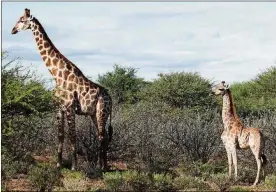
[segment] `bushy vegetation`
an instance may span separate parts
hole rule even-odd
[[[107,72],[106,74],[100,75],[98,77],[98,82],[107,88],[109,88],[110,92],[113,96],[113,100],[117,103],[129,103],[131,104],[136,103],[140,100],[139,95],[140,90],[141,90],[146,83],[142,78],[138,78],[136,75],[137,70],[134,68],[128,67],[130,68],[121,67],[115,63],[114,67],[114,71],[112,72]]]
[[[210,92],[211,82],[208,80],[202,77],[197,73],[193,73],[179,72],[181,73],[158,74],[159,78],[153,81],[150,86],[144,89],[144,93],[143,95],[145,100],[152,102],[158,102],[159,100],[159,105],[164,104],[174,108],[179,108],[183,109],[184,108],[188,109],[209,108],[213,106],[215,99],[210,96]]]
[[[54,165],[44,164],[40,164],[30,169],[28,176],[30,180],[35,187],[37,189],[40,191],[46,191],[44,190],[50,191],[52,190],[54,186],[59,185],[60,179],[60,170],[53,166]]]
[[[276,67],[272,67],[257,75],[257,77],[253,80],[241,83],[234,83],[231,87],[235,101],[238,112],[244,115],[252,113],[258,114],[276,110],[276,95],[275,91],[276,83],[275,84],[276,78]]]
[[[275,190],[276,188],[276,175],[268,175],[265,180],[265,186],[266,186],[271,190]]]
[[[107,185],[107,189],[111,191],[149,191],[153,190],[164,191],[169,191],[173,190],[173,180],[171,175],[167,174],[168,175],[162,174],[153,174],[152,176],[152,180],[151,178],[147,173],[134,171],[119,172],[117,171],[117,172],[104,173],[104,180]]]
[[[45,88],[45,83],[31,71],[27,68],[22,66],[17,58],[9,60],[7,53],[2,53],[1,57],[2,61],[1,74],[2,75],[1,82],[1,156],[2,162],[1,171],[2,179],[6,179],[11,178],[20,173],[26,174],[29,170],[29,166],[34,163],[33,153],[38,152],[46,146],[51,136],[47,134],[47,132],[51,126],[44,123],[45,120],[53,109],[52,95],[50,91]]]
[[[73,172],[65,169],[57,171],[52,164],[42,165],[37,162],[35,156],[51,156],[55,161],[57,145],[57,131],[54,125],[55,115],[55,107],[52,96],[52,91],[46,88],[45,82],[27,68],[20,65],[20,60],[16,59],[11,61],[6,53],[2,55],[1,110],[1,125],[2,129],[1,164],[2,182],[6,182],[20,174],[26,174],[38,190],[77,191],[106,189],[112,191],[148,191],[152,190],[161,191],[188,190],[235,190],[230,186],[235,184],[248,185],[254,181],[256,172],[256,165],[254,157],[250,152],[238,152],[239,179],[236,184],[226,178],[228,169],[226,153],[220,138],[223,128],[221,117],[221,99],[210,96],[212,82],[196,73],[189,73],[185,72],[160,74],[156,80],[149,82],[136,76],[137,69],[122,67],[116,64],[113,71],[99,76],[97,82],[108,88],[114,100],[112,124],[114,128],[114,135],[108,151],[109,163],[119,162],[126,165],[128,171],[115,171],[104,173],[98,168],[99,143],[97,137],[97,131],[88,117],[76,116],[77,138],[78,171]],[[271,67],[248,82],[234,83],[231,88],[238,113],[245,124],[251,127],[260,127],[266,139],[266,154],[269,160],[266,180],[262,180],[262,184],[267,190],[275,189],[276,155],[276,120],[275,67]],[[64,153],[64,165],[70,165],[70,146],[65,138]],[[100,180],[98,186],[88,186],[87,180]],[[247,190],[242,188],[235,187],[239,190]]]

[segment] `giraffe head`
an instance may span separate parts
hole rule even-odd
[[[229,86],[230,88],[229,84],[226,84],[225,81],[222,81],[222,82],[216,85],[212,88],[212,94],[217,95],[224,95],[227,90],[229,90]]]
[[[33,18],[31,14],[30,16],[30,10],[26,8],[23,16],[21,16],[13,28],[11,32],[11,34],[15,34],[20,31],[25,30],[31,29],[32,23]]]

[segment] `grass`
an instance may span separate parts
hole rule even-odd
[[[96,192],[105,191],[211,191],[276,191],[276,174],[271,174],[267,175],[265,180],[261,180],[261,183],[255,187],[251,187],[252,183],[251,181],[256,170],[251,170],[246,166],[239,170],[239,182],[229,181],[226,173],[226,169],[221,165],[211,164],[194,163],[189,165],[181,165],[174,169],[169,173],[158,173],[139,172],[135,170],[108,172],[96,178],[87,178],[83,171],[72,171],[66,168],[59,170],[50,164],[38,163],[28,173],[29,179],[38,190],[69,191],[92,191]]]

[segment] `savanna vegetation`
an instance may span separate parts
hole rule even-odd
[[[248,187],[254,182],[256,171],[256,162],[250,151],[238,151],[238,181],[227,178],[228,169],[226,153],[220,139],[223,128],[221,117],[221,98],[211,96],[210,92],[213,82],[197,73],[184,72],[159,74],[158,78],[152,81],[146,81],[142,78],[136,76],[138,69],[114,65],[114,70],[98,76],[97,82],[108,88],[114,100],[112,124],[114,128],[114,135],[108,151],[108,159],[111,171],[104,173],[98,168],[98,143],[96,130],[89,117],[76,116],[77,137],[78,171],[72,171],[68,169],[71,160],[69,145],[65,141],[65,166],[61,169],[56,169],[57,132],[55,125],[55,109],[51,89],[47,88],[45,82],[26,66],[22,66],[18,58],[10,58],[7,53],[2,53],[1,82],[1,182],[2,190],[83,191],[173,191],[183,190],[190,191],[250,191],[255,190],[276,191],[276,67],[272,67],[259,73],[254,79],[244,82],[234,83],[231,87],[238,114],[244,123],[251,127],[260,127],[266,138],[265,152],[268,159],[265,179],[261,177],[261,183],[255,188]]]

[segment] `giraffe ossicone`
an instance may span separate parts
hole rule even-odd
[[[227,153],[229,170],[229,176],[231,179],[232,169],[232,164],[234,164],[235,178],[237,180],[237,154],[236,149],[246,149],[250,148],[255,157],[257,164],[257,173],[255,181],[253,185],[254,187],[259,181],[260,171],[263,167],[263,171],[267,160],[264,154],[264,138],[259,128],[253,128],[245,127],[237,115],[234,104],[233,97],[228,85],[223,81],[212,88],[212,93],[215,95],[222,95],[223,99],[222,117],[224,126],[224,130],[221,136],[224,145]]]
[[[58,129],[58,159],[57,166],[60,166],[62,161],[62,156],[64,137],[64,119],[66,116],[69,129],[69,135],[73,157],[72,169],[75,169],[77,164],[76,143],[75,114],[91,116],[91,118],[98,130],[98,137],[101,142],[100,163],[102,168],[102,165],[106,171],[107,167],[107,149],[112,136],[113,130],[111,126],[111,121],[112,101],[107,89],[93,82],[86,78],[79,68],[75,65],[63,55],[62,55],[49,38],[43,27],[37,19],[30,14],[30,9],[25,8],[24,15],[19,18],[11,32],[13,34],[26,30],[32,30],[38,49],[44,62],[56,83],[56,86],[54,90],[54,94],[59,107],[57,115]],[[108,128],[108,135],[105,129],[108,118],[110,116],[110,124]]]

